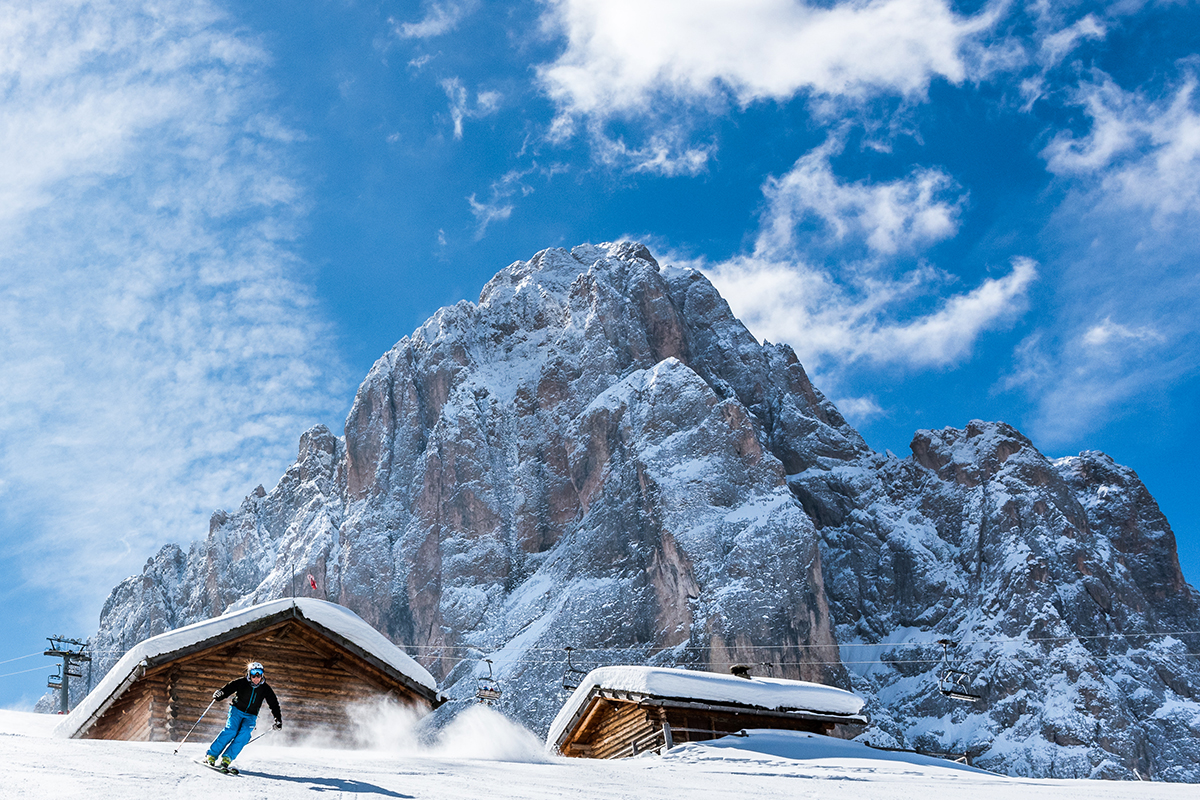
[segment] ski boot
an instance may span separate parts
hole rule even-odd
[[[206,755],[202,762],[211,767],[216,767],[216,756],[212,755]]]
[[[232,759],[226,756],[222,756],[220,768],[223,772],[234,775],[239,774],[239,770],[232,765]]]

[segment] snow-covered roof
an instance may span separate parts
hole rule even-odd
[[[55,735],[68,738],[77,735],[135,680],[142,674],[139,666],[153,666],[184,650],[247,628],[275,615],[291,613],[341,637],[436,696],[438,685],[430,673],[364,620],[343,606],[313,598],[285,598],[226,613],[222,616],[188,625],[145,640],[131,648],[55,730]]]
[[[733,675],[671,668],[631,666],[609,666],[595,669],[588,673],[560,711],[551,725],[547,738],[549,745],[555,745],[578,714],[583,712],[595,689],[656,698],[744,706],[775,711],[800,711],[825,715],[854,717],[861,712],[864,702],[859,696],[839,688],[804,681],[755,677],[747,679]]]

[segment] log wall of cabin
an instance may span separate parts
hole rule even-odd
[[[197,721],[212,701],[212,693],[234,679],[244,675],[246,662],[257,661],[264,665],[267,680],[279,699],[286,738],[328,731],[342,740],[350,735],[352,726],[346,710],[384,696],[415,707],[422,714],[430,708],[427,700],[393,684],[385,674],[296,623],[287,623],[279,628],[176,660],[150,672],[132,685],[87,733],[86,738],[180,741],[195,724],[188,742],[210,742],[225,725],[230,704],[227,698],[217,701],[197,725]],[[267,730],[272,722],[272,712],[264,702],[256,733]]]
[[[623,702],[601,699],[590,720],[586,720],[586,729],[564,747],[564,755],[598,758],[613,758],[631,755],[633,742],[651,737],[661,728],[661,724],[652,711],[631,702]]]
[[[118,739],[145,741],[150,737],[151,693],[156,688],[153,682],[143,682],[145,679],[135,682],[92,728],[86,738]]]
[[[576,734],[564,744],[563,754],[572,757],[617,758],[631,756],[650,749],[659,749],[665,742],[663,723],[669,724],[674,745],[690,742],[707,741],[745,729],[759,728],[802,731],[828,735],[833,727],[831,723],[792,717],[756,714],[752,712],[731,712],[713,709],[672,708],[603,698],[584,717]]]

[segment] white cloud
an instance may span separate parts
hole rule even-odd
[[[605,116],[650,110],[660,97],[689,100],[728,94],[743,105],[760,100],[785,100],[808,90],[819,94],[860,95],[881,91],[909,96],[922,95],[935,76],[959,83],[968,76],[964,48],[974,35],[991,24],[991,17],[960,18],[944,0],[882,0],[814,5],[788,0],[548,0],[546,26],[565,35],[568,46],[557,60],[539,69],[542,84],[564,114]]]
[[[469,103],[469,91],[458,77],[441,80],[441,86],[446,93],[450,104],[450,112],[455,140],[461,140],[463,136],[463,123],[465,118],[480,118],[498,112],[503,96],[498,92],[491,91],[477,92],[474,107]]]
[[[1023,312],[1038,271],[1033,261],[1015,257],[1008,272],[967,290],[948,294],[944,291],[957,282],[952,276],[926,265],[906,266],[920,249],[955,234],[964,197],[954,197],[955,183],[941,171],[918,168],[902,179],[881,183],[843,181],[834,173],[829,158],[841,149],[836,137],[798,160],[787,175],[769,179],[762,189],[767,202],[752,252],[721,262],[671,260],[704,270],[734,311],[759,338],[791,344],[807,368],[819,374],[827,387],[838,388],[839,376],[857,365],[895,365],[913,369],[939,368],[966,360],[983,333],[1006,325]],[[855,414],[862,420],[882,412],[872,400],[849,398]],[[815,218],[824,228],[814,236],[808,226],[804,237],[797,232]]]
[[[834,404],[846,419],[855,425],[861,425],[874,418],[885,415],[885,411],[873,397],[838,397],[833,400]]]
[[[1083,344],[1095,348],[1100,348],[1116,344],[1159,342],[1165,341],[1163,335],[1150,326],[1131,327],[1112,322],[1111,317],[1106,317],[1103,321],[1088,328],[1084,333],[1081,340]]]
[[[1075,93],[1076,104],[1084,108],[1093,121],[1090,132],[1084,137],[1076,138],[1068,131],[1061,131],[1041,153],[1053,173],[1068,174],[1091,173],[1108,166],[1114,158],[1134,147],[1145,121],[1137,118],[1135,98],[1125,92],[1110,79],[1104,76],[1097,82],[1083,87]]]
[[[595,157],[601,163],[636,173],[643,172],[671,177],[680,175],[695,176],[703,172],[716,147],[711,144],[691,145],[683,131],[667,129],[651,134],[647,143],[640,147],[629,147],[623,139],[612,139],[606,136],[599,126],[591,126],[591,138]]]
[[[1105,26],[1094,15],[1089,13],[1068,26],[1044,36],[1039,45],[1039,62],[1047,67],[1056,65],[1077,48],[1082,41],[1103,39],[1107,33]]]
[[[1073,177],[1098,190],[1110,202],[1153,210],[1157,224],[1166,224],[1168,216],[1195,215],[1200,208],[1200,113],[1197,109],[1197,77],[1189,72],[1178,87],[1162,98],[1152,99],[1140,92],[1126,92],[1108,76],[1100,73],[1095,81],[1079,88],[1075,96],[1076,104],[1084,108],[1093,123],[1088,133],[1080,138],[1061,131],[1042,152],[1051,171],[1063,176]]]
[[[305,197],[287,167],[287,143],[300,137],[262,111],[262,51],[230,32],[235,28],[205,3],[46,2],[0,12],[0,82],[7,87],[0,117],[0,332],[0,480],[5,486],[0,512],[23,536],[3,542],[7,556],[21,559],[29,582],[73,599],[83,620],[93,621],[98,599],[163,543],[203,537],[212,508],[238,502],[257,482],[272,482],[293,457],[297,435],[338,407],[328,375],[334,360],[308,288],[293,277],[298,265],[289,239]]]
[[[410,39],[414,38],[421,39],[437,37],[453,31],[464,19],[478,8],[478,0],[452,0],[448,2],[434,2],[428,4],[425,17],[417,22],[398,22],[394,19],[389,20],[396,34],[401,38]]]
[[[502,98],[502,93],[495,91],[484,91],[477,93],[476,100],[476,106],[474,113],[479,116],[486,116],[495,113],[500,109]]]
[[[956,185],[949,176],[938,170],[920,169],[901,179],[882,183],[844,183],[835,176],[829,158],[841,152],[842,142],[832,136],[825,144],[800,158],[786,175],[769,180],[764,190],[769,206],[767,221],[755,247],[761,256],[794,250],[797,224],[807,217],[815,217],[823,222],[837,243],[850,237],[863,242],[874,254],[889,255],[902,251],[911,251],[954,235],[964,195],[947,202]]]
[[[460,78],[442,80],[441,85],[446,93],[450,104],[450,111],[455,140],[461,140],[463,135],[463,120],[466,113],[466,108],[468,97],[468,93]]]
[[[1009,45],[1015,52],[1009,68],[1015,71],[1030,63],[1036,64],[1037,70],[1019,81],[1019,90],[1025,101],[1022,110],[1028,113],[1035,102],[1044,97],[1051,86],[1056,88],[1060,85],[1051,78],[1051,73],[1084,43],[1090,40],[1103,40],[1109,32],[1105,22],[1090,12],[1071,22],[1067,22],[1071,15],[1079,13],[1078,8],[1060,4],[1052,4],[1042,2],[1029,8],[1035,18],[1030,51],[1026,53],[1024,43],[1011,38]],[[1124,11],[1118,7],[1108,7],[1107,13],[1119,15]],[[999,49],[994,43],[989,49],[994,52]]]
[[[498,199],[493,199],[487,202],[478,202],[476,194],[472,194],[467,199],[477,223],[475,239],[482,239],[486,232],[487,227],[493,222],[506,220],[510,218],[514,208],[513,204],[504,202]]]
[[[742,256],[719,264],[701,265],[737,315],[759,338],[790,343],[807,367],[826,374],[860,363],[880,365],[892,364],[921,369],[945,366],[968,358],[982,332],[1003,326],[1024,310],[1029,289],[1037,276],[1036,265],[1027,259],[1015,259],[1007,275],[987,279],[970,291],[942,298],[933,312],[913,314],[907,310],[917,301],[936,296],[940,274],[930,270],[916,270],[889,277],[839,281],[831,271],[800,261],[780,262]]]
[[[533,192],[533,188],[524,182],[525,177],[539,168],[535,164],[527,170],[511,170],[491,184],[489,200],[479,201],[475,193],[466,198],[476,221],[476,240],[482,239],[486,233],[487,228],[491,223],[509,219],[515,206],[508,200],[516,195],[527,196]]]

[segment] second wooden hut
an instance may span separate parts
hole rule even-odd
[[[546,743],[563,755],[572,757],[617,758],[652,751],[660,753],[680,743],[710,740],[746,729],[779,729],[831,735],[839,728],[856,733],[868,720],[862,715],[863,699],[839,688],[802,681],[752,677],[668,668],[617,666],[595,669],[584,678],[552,723]]]

